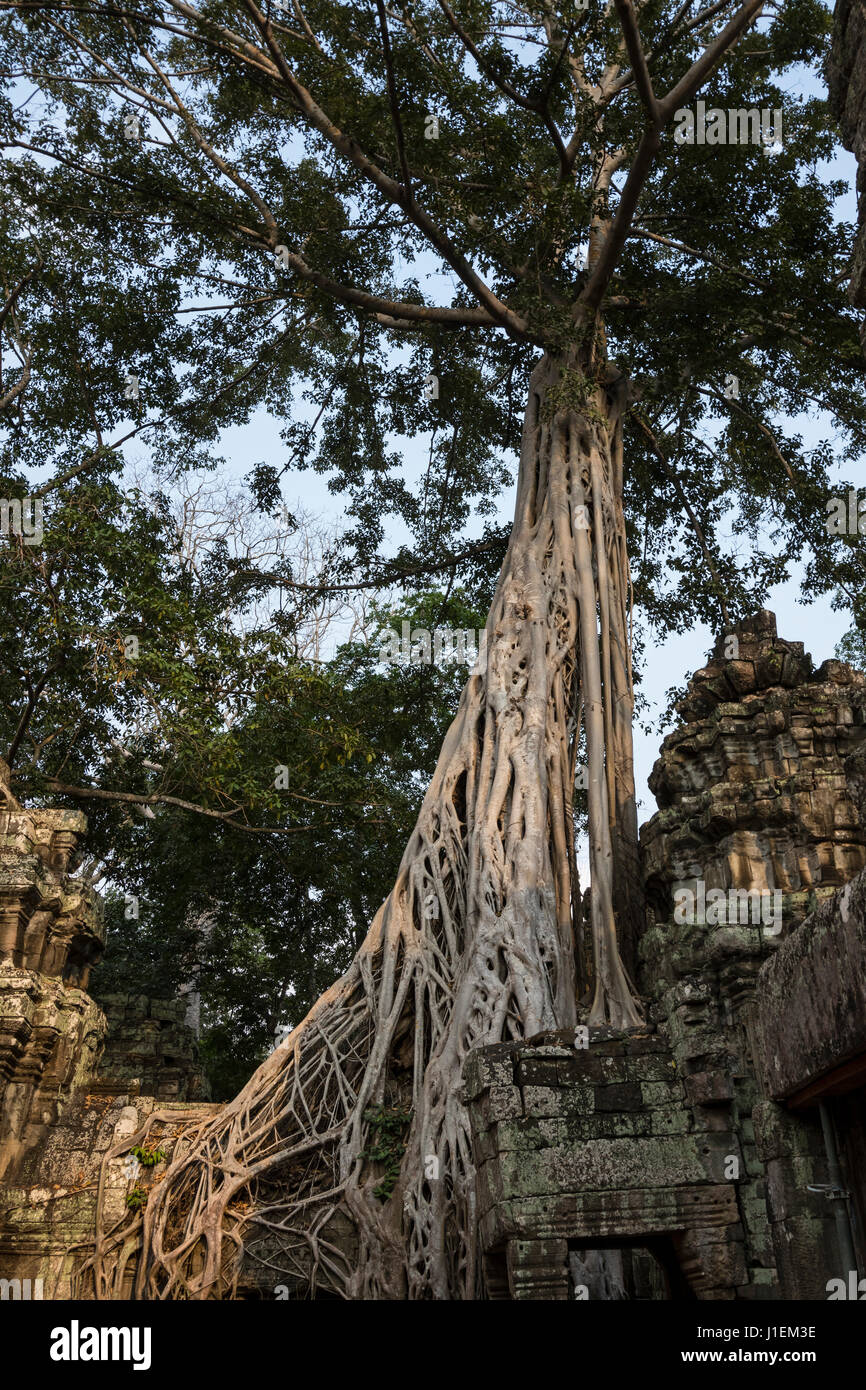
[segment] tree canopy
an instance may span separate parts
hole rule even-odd
[[[0,217],[0,492],[44,504],[44,545],[15,540],[0,553],[0,739],[12,797],[82,805],[91,818],[90,849],[120,892],[142,897],[138,923],[116,906],[118,953],[152,987],[174,987],[194,967],[212,998],[215,1066],[230,1086],[281,1021],[294,1022],[342,965],[389,883],[462,681],[458,670],[378,669],[368,633],[327,663],[309,659],[298,636],[324,597],[398,592],[396,617],[480,627],[508,539],[496,506],[512,475],[532,362],[590,334],[600,339],[628,391],[624,503],[639,631],[686,630],[700,619],[718,628],[757,606],[803,553],[807,594],[833,593],[853,608],[863,580],[860,542],[826,535],[830,469],[861,458],[866,420],[856,316],[846,297],[853,230],[832,215],[842,184],[824,173],[838,140],[821,88],[831,17],[819,0],[735,4],[468,3],[257,5],[254,0],[93,4],[0,0],[0,135],[4,196]],[[301,469],[318,470],[345,505],[347,523],[321,572],[300,579],[287,525],[274,549],[238,555],[217,538],[185,558],[170,507],[182,479],[224,468],[222,433],[265,410],[279,425],[278,456],[242,459],[248,514],[273,523]],[[672,116],[701,96],[709,108],[782,110],[783,144],[677,144]],[[123,470],[138,447],[159,479],[153,504]],[[218,905],[205,947],[193,925]],[[580,400],[587,383],[564,377],[562,390]],[[288,788],[274,787],[276,765],[288,766]],[[818,445],[803,422],[821,412]],[[415,477],[403,459],[424,452]],[[228,1038],[243,1032],[235,1066]]]

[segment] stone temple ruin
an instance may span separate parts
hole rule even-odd
[[[587,1251],[627,1251],[625,1296],[745,1299],[826,1299],[828,1281],[866,1268],[866,1090],[866,811],[866,676],[835,660],[815,671],[801,644],[777,639],[773,614],[764,613],[738,630],[738,658],[727,659],[722,638],[709,665],[695,675],[678,709],[683,723],[666,740],[649,782],[662,808],[642,829],[642,854],[649,910],[640,948],[639,985],[648,1005],[646,1030],[631,1035],[594,1033],[587,1039],[555,1034],[481,1050],[470,1059],[466,1080],[476,1142],[479,1199],[490,1297],[564,1299],[592,1286]],[[707,901],[715,888],[724,910],[699,912],[699,884]],[[696,910],[677,922],[674,904],[692,895]],[[767,924],[758,908],[769,900],[779,905],[779,919]],[[850,1195],[833,1197],[830,1184]]]
[[[641,831],[648,914],[637,965],[647,1023],[627,1033],[582,1028],[479,1049],[468,1058],[463,1081],[472,1124],[486,1293],[490,1299],[820,1299],[857,1296],[866,1261],[866,676],[833,659],[816,670],[801,644],[778,639],[773,614],[762,612],[720,642],[707,666],[693,677],[650,780],[660,808]],[[168,1152],[183,1120],[219,1109],[207,1100],[180,1002],[111,995],[103,1012],[85,992],[103,943],[98,903],[69,874],[86,823],[77,811],[0,812],[0,1274],[4,1296],[37,1284],[46,1298],[70,1297],[81,1251],[93,1237],[97,1183],[103,1165],[106,1214],[121,1216],[131,1189],[155,1179],[122,1154],[102,1162],[153,1115],[153,1135]],[[274,1297],[251,1276],[247,1296]]]
[[[44,1298],[69,1298],[77,1248],[94,1236],[98,1176],[103,1156],[126,1135],[133,1135],[156,1107],[167,1116],[156,1137],[202,1107],[194,1102],[206,1093],[193,1033],[184,1025],[185,1002],[151,1000],[141,995],[107,995],[101,1008],[87,993],[90,973],[102,954],[104,931],[99,900],[69,873],[86,830],[86,818],[78,811],[38,809],[0,812],[0,1298],[38,1290]],[[106,1183],[106,1210],[114,1220],[123,1214],[132,1184],[128,1161],[111,1162]]]

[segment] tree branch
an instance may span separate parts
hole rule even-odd
[[[753,21],[758,18],[766,0],[747,0],[712,43],[705,50],[681,80],[660,103],[663,124],[667,121],[681,105],[692,97],[700,85]]]
[[[16,798],[11,789],[11,771],[6,761],[0,755],[0,795],[4,800],[8,809],[14,811],[19,811],[23,809],[21,802]]]
[[[573,167],[574,157],[568,154],[559,131],[544,101],[523,96],[505,79],[498,75],[460,24],[446,0],[438,0],[439,6],[453,31],[478,65],[479,70],[493,82],[495,86],[517,106],[540,117],[549,133],[559,158],[561,175],[566,177]]]
[[[698,393],[715,399],[733,413],[737,413],[753,423],[769,442],[773,454],[782,465],[790,482],[796,486],[797,480],[792,467],[784,456],[772,431],[759,419],[741,406],[734,399],[729,399],[717,390],[695,387]]]
[[[144,806],[167,805],[194,812],[208,818],[215,819],[230,827],[250,834],[285,835],[296,833],[307,833],[321,829],[322,825],[311,826],[277,827],[255,826],[233,819],[242,808],[236,807],[229,811],[217,811],[187,800],[166,794],[139,794],[113,791],[92,787],[75,787],[52,778],[46,778],[46,785],[57,794],[84,799],[96,799]],[[382,824],[382,820],[371,820],[370,824]],[[324,822],[327,826],[333,822]]]
[[[376,0],[381,32],[390,106],[398,153],[398,158],[403,175],[404,185],[408,196],[412,198],[412,182],[406,156],[404,137],[397,94],[387,16],[383,0]]]
[[[355,139],[338,128],[318,105],[308,90],[293,73],[275,36],[270,21],[262,14],[254,0],[242,0],[262,35],[285,83],[306,120],[316,130],[370,183],[391,202],[402,209],[455,272],[491,317],[512,336],[522,341],[536,341],[526,321],[499,300],[443,231],[405,189],[376,165],[362,149]]]
[[[328,584],[313,584],[290,581],[275,576],[273,581],[287,588],[318,593],[324,593],[372,588],[382,588],[396,583],[402,579],[428,573],[434,573],[488,551],[495,551],[502,548],[501,541],[488,541],[475,544],[460,552],[448,554],[436,560],[430,561],[414,566],[403,567],[391,573],[386,572],[370,580]]]
[[[614,0],[615,5],[622,29],[628,54],[631,61],[635,83],[643,105],[651,122],[658,125],[660,115],[659,104],[654,92],[641,40],[634,8],[632,0]]]
[[[639,196],[650,173],[659,147],[662,130],[681,104],[692,96],[704,79],[720,61],[762,9],[765,0],[746,0],[738,12],[665,98],[658,102],[654,97],[656,115],[652,116],[642,138],[621,195],[618,208],[604,242],[597,262],[575,306],[576,315],[595,311],[599,306],[634,217]],[[631,0],[615,0],[628,45],[628,31],[633,19]],[[631,42],[640,45],[635,22]],[[650,86],[645,96],[653,94]]]
[[[5,302],[0,310],[0,329],[8,316],[14,314],[15,306],[18,299],[23,291],[30,282],[43,268],[44,263],[41,253],[37,250],[38,260],[37,264],[25,274],[14,289],[8,295]]]
[[[706,262],[727,273],[732,275],[761,290],[767,290],[771,288],[766,282],[760,281],[708,252],[695,248],[676,240],[640,227],[632,227],[627,235],[648,239]]]

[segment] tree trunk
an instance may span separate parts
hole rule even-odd
[[[522,443],[515,523],[487,624],[487,662],[469,677],[389,898],[379,911],[351,967],[259,1069],[241,1094],[187,1143],[147,1202],[138,1297],[232,1296],[244,1247],[251,1261],[266,1247],[274,1284],[299,1282],[350,1297],[471,1299],[480,1295],[470,1134],[460,1090],[463,1059],[476,1046],[574,1025],[577,1019],[574,930],[579,894],[575,865],[572,802],[580,722],[585,720],[588,761],[594,994],[588,1022],[628,1026],[640,1020],[617,949],[613,903],[634,904],[634,884],[616,883],[617,856],[635,845],[627,565],[621,501],[622,449],[618,401],[573,368],[544,358],[533,372]]]

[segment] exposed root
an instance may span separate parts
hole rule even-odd
[[[617,410],[600,387],[590,410],[544,412],[544,395],[559,376],[546,358],[533,374],[523,440],[515,524],[487,625],[487,666],[472,671],[392,889],[352,964],[230,1104],[187,1138],[144,1209],[137,1298],[233,1297],[240,1279],[345,1297],[470,1299],[483,1294],[477,1247],[472,1152],[460,1081],[465,1054],[477,1046],[573,1025],[576,1020],[574,941],[579,889],[575,866],[572,802],[579,725],[584,719],[588,747],[594,985],[590,1022],[627,1026],[640,1019],[615,942],[611,827],[617,795],[611,760],[623,702],[629,704],[627,568],[617,492]],[[387,1199],[375,1195],[382,1167],[368,1160],[370,1110],[385,1105],[412,1115],[398,1181]],[[101,1239],[93,1263],[101,1297],[118,1286],[105,1267],[128,1258],[128,1231]]]

